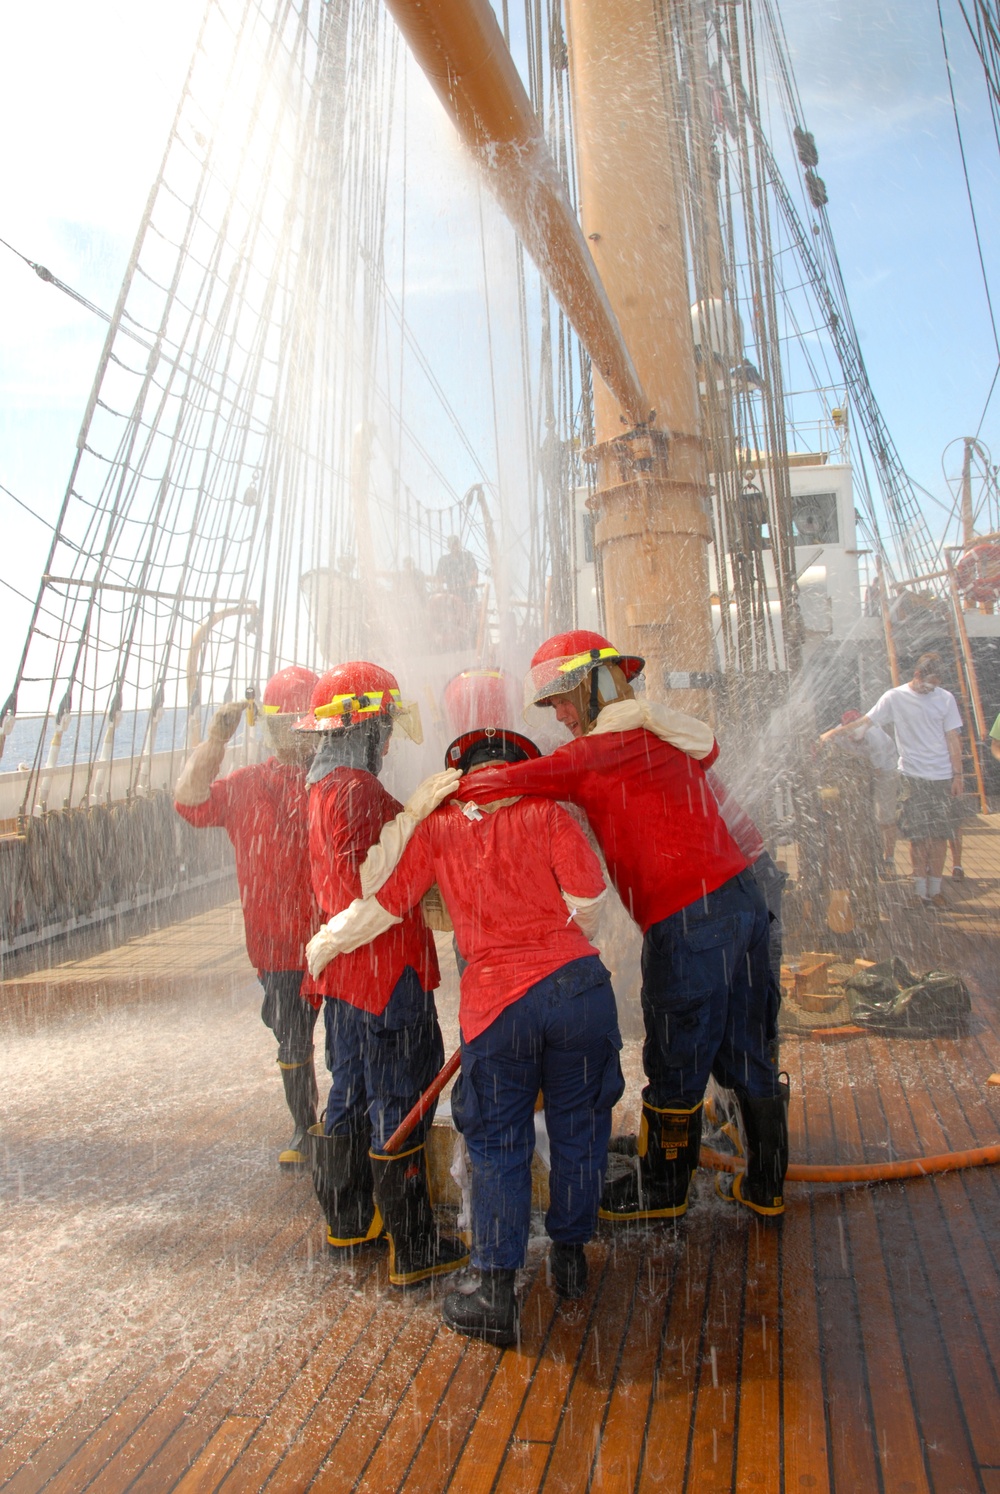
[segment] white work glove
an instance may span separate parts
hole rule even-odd
[[[402,921],[399,917],[390,914],[374,897],[364,899],[356,899],[321,928],[306,945],[306,956],[310,974],[316,978],[337,955],[349,953]]]
[[[242,715],[249,705],[247,700],[229,702],[217,710],[208,728],[208,738],[217,743],[226,744],[238,729]]]
[[[326,923],[307,943],[305,952],[310,975],[314,978],[318,977],[334,957],[340,953],[341,946],[336,934]]]
[[[592,943],[596,944],[606,897],[607,887],[597,897],[585,898],[562,891],[562,896],[567,906],[571,920],[575,920],[582,933]]]
[[[447,798],[458,785],[462,775],[460,769],[448,768],[425,779],[414,791],[405,804],[403,812],[410,815],[418,822],[423,820]]]

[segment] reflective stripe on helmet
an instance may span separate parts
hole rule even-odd
[[[397,688],[376,693],[367,693],[356,695],[351,693],[336,695],[328,703],[314,707],[313,714],[317,719],[326,719],[340,715],[366,715],[382,713],[387,696],[389,700],[389,709],[398,709],[401,704],[400,693]]]
[[[599,649],[591,649],[561,661],[558,665],[558,672],[563,673],[569,673],[586,666],[620,658],[619,650],[610,646]]]

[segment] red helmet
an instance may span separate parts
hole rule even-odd
[[[543,643],[533,656],[530,669],[525,681],[525,709],[534,704],[547,704],[552,697],[572,691],[594,667],[604,664],[617,664],[629,681],[644,669],[645,660],[637,656],[622,655],[607,639],[594,632],[579,629],[556,635]]]
[[[299,666],[290,666],[278,671],[268,682],[263,693],[262,708],[264,715],[298,715],[309,709],[312,693],[317,683],[317,676],[312,670]]]
[[[509,681],[503,671],[495,668],[471,668],[463,671],[451,679],[444,688],[442,701],[445,717],[452,732],[461,733],[470,732],[476,725],[500,728],[506,726],[514,715],[511,705]]]
[[[296,724],[299,730],[319,732],[343,729],[378,716],[398,718],[409,735],[419,741],[419,714],[415,705],[406,706],[402,701],[397,680],[390,672],[368,661],[351,661],[337,666],[321,675],[312,692],[309,713]]]
[[[543,754],[530,738],[513,731],[491,727],[478,727],[465,732],[452,742],[446,752],[445,763],[446,768],[459,768],[466,773],[472,765],[492,761],[512,763],[538,758]]]

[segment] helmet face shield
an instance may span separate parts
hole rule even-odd
[[[603,648],[594,648],[533,663],[525,679],[524,706],[526,711],[530,706],[550,704],[553,697],[569,693],[582,683],[595,666],[619,661],[620,657],[618,650],[610,646]]]
[[[330,670],[318,682],[312,697],[311,709],[298,723],[298,731],[317,733],[340,732],[380,717],[399,723],[405,734],[418,745],[423,739],[419,708],[415,702],[403,702],[396,678],[381,667],[365,661],[356,661]]]
[[[415,745],[421,745],[424,739],[419,704],[415,702],[401,702],[396,710],[392,713],[394,722]]]
[[[264,741],[271,751],[286,757],[291,754],[301,761],[308,761],[315,749],[317,738],[314,734],[305,734],[298,729],[298,717],[294,714],[279,713],[265,709],[261,716],[262,728]]]

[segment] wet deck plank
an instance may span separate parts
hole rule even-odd
[[[239,919],[226,907],[114,950],[0,981],[5,1047],[0,1094],[8,1124],[1,1162],[0,1264],[10,1299],[0,1309],[0,1488],[19,1491],[226,1490],[498,1491],[595,1491],[599,1494],[891,1490],[906,1494],[1000,1494],[1000,1178],[991,1169],[874,1188],[789,1187],[790,1208],[780,1227],[765,1226],[717,1200],[703,1175],[693,1209],[676,1230],[603,1232],[591,1248],[591,1288],[580,1304],[558,1305],[545,1276],[543,1239],[530,1247],[521,1345],[505,1354],[448,1333],[429,1289],[402,1296],[388,1287],[384,1252],[369,1247],[347,1267],[327,1255],[308,1178],[280,1176],[273,1157],[287,1130],[271,1039],[257,1019],[259,995],[239,946]],[[981,981],[970,1035],[956,1040],[786,1040],[782,1058],[792,1077],[792,1154],[806,1161],[876,1160],[1000,1141],[1000,1091],[985,1082],[1000,1065],[1000,1014]],[[978,968],[990,968],[984,930],[1000,890],[974,888]]]

